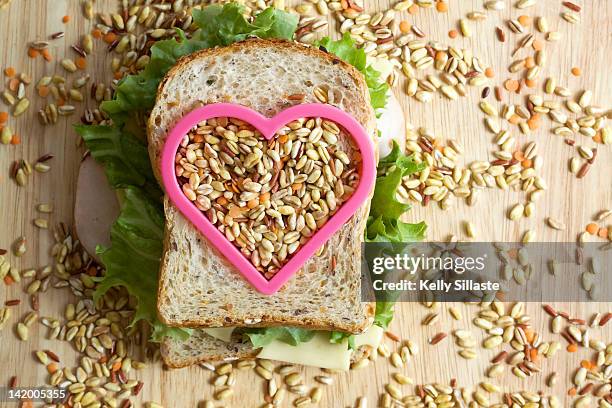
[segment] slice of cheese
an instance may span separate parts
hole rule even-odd
[[[219,328],[211,328],[203,329],[204,332],[212,337],[216,338],[225,342],[230,342],[232,333],[233,332],[235,328],[233,327],[223,327]]]
[[[280,341],[274,340],[263,348],[257,357],[285,362],[331,369],[349,370],[350,365],[351,352],[348,348],[347,342],[337,343],[330,343],[328,333],[317,333],[310,341],[294,346]]]
[[[348,370],[350,366],[350,362],[352,350],[348,349],[348,345],[346,340],[341,343],[330,343],[328,333],[323,333],[319,332],[310,341],[294,346],[275,340],[263,347],[258,357],[290,363],[313,366],[321,368]],[[355,336],[355,347],[359,347],[365,345],[369,345],[376,349],[382,340],[383,333],[383,329],[378,326],[372,325],[365,333]]]
[[[367,345],[371,346],[375,349],[377,349],[382,339],[384,331],[381,327],[376,325],[372,325],[365,333],[361,334],[355,336],[354,343],[356,348],[357,348],[363,345]]]

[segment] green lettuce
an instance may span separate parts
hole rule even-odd
[[[347,340],[347,344],[349,349],[355,349],[355,336],[349,333],[344,332],[332,331],[330,334],[330,342],[333,343],[341,343]]]
[[[310,341],[316,333],[316,331],[294,327],[270,327],[266,328],[262,328],[240,329],[244,340],[251,342],[254,348],[260,348],[276,340],[295,346],[301,343]]]
[[[85,142],[93,158],[103,166],[107,180],[113,188],[120,189],[132,186],[142,187],[141,191],[153,198],[161,199],[162,193],[153,175],[146,144],[131,133],[114,126],[96,126],[76,125],[75,129]]]
[[[380,73],[371,67],[366,65],[366,52],[361,48],[356,48],[355,43],[348,32],[343,35],[342,39],[335,41],[326,36],[315,44],[330,53],[335,55],[344,61],[352,65],[364,75],[370,96],[370,103],[374,109],[384,108],[386,104],[387,91],[389,90],[388,84],[380,80]]]
[[[120,215],[111,228],[111,240],[112,244],[110,248],[97,247],[97,251],[106,270],[106,274],[99,283],[94,294],[95,302],[112,287],[123,286],[128,289],[129,293],[137,298],[138,302],[132,325],[141,320],[147,321],[153,328],[152,341],[158,341],[165,336],[171,336],[176,338],[185,339],[189,337],[191,330],[176,328],[171,328],[164,325],[157,319],[156,308],[157,279],[162,251],[164,230],[164,220],[163,213],[160,203],[152,199],[140,189],[134,186],[130,186],[125,189]]]
[[[385,157],[380,160],[378,166],[378,171],[381,175],[376,178],[375,189],[371,204],[366,230],[366,242],[393,242],[397,243],[421,241],[425,238],[426,224],[422,222],[414,224],[401,221],[399,217],[412,207],[408,204],[404,204],[398,201],[396,197],[397,189],[401,183],[402,177],[422,171],[427,166],[423,163],[416,163],[413,157],[404,155],[401,151],[398,144],[394,140],[392,151]],[[395,301],[377,301],[374,324],[386,329],[393,318]]]
[[[394,308],[394,302],[383,302],[379,301],[376,305],[376,312],[375,316],[374,323],[384,329],[386,329],[392,321],[394,314],[393,306]]]
[[[394,140],[392,151],[385,157],[380,160],[378,166],[378,171],[381,175],[376,178],[375,189],[371,204],[366,230],[366,240],[370,242],[408,242],[419,241],[424,238],[426,227],[424,222],[416,224],[406,223],[400,220],[400,216],[412,207],[408,204],[404,204],[397,200],[396,195],[397,189],[401,183],[403,177],[422,171],[427,166],[423,163],[416,163],[412,157],[403,155],[398,145]]]
[[[415,224],[402,222],[399,217],[410,209],[410,205],[400,203],[396,198],[397,189],[401,182],[402,177],[424,170],[425,165],[416,163],[412,157],[403,155],[398,145],[394,140],[392,151],[378,162],[378,171],[382,174],[376,178],[374,194],[372,198],[366,230],[366,242],[411,242],[424,240],[427,225],[423,222]],[[394,301],[377,301],[376,306],[374,324],[386,329],[393,318]],[[348,338],[348,346],[353,349],[354,335],[342,332],[331,332],[330,341],[338,344]]]
[[[111,248],[98,247],[97,251],[106,271],[105,275],[100,280],[94,294],[95,301],[113,286],[124,286],[132,296],[136,296],[138,303],[132,324],[145,319],[153,327],[152,340],[157,341],[166,335],[186,339],[189,335],[189,330],[170,328],[162,324],[157,318],[156,305],[157,284],[164,234],[164,216],[161,204],[161,191],[155,181],[145,145],[129,133],[124,133],[116,127],[102,126],[85,126],[79,125],[74,128],[85,142],[95,160],[103,165],[107,179],[112,187],[121,191],[123,198],[119,216],[111,228]]]
[[[298,16],[272,7],[266,9],[257,15],[251,24],[243,17],[244,7],[236,3],[228,3],[224,5],[211,5],[201,10],[193,9],[193,20],[201,29],[195,34],[194,38],[207,41],[213,46],[220,45],[229,45],[253,36],[261,38],[273,38],[291,40],[297,28]]]

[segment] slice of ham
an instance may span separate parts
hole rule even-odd
[[[120,207],[115,191],[109,186],[103,168],[89,155],[80,165],[75,201],[74,216],[74,223],[79,240],[90,256],[99,261],[95,248],[99,245],[106,247],[110,247],[110,231],[111,227],[119,215]]]

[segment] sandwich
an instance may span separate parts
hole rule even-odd
[[[264,295],[255,290],[245,279],[241,279],[234,266],[166,198],[164,205],[166,223],[164,249],[160,270],[160,280],[157,305],[160,320],[167,325],[177,327],[276,326],[280,325],[322,330],[337,330],[358,333],[371,325],[374,314],[373,305],[361,302],[360,283],[360,253],[368,211],[369,201],[325,244],[319,256],[314,256],[304,264],[301,271],[273,296]],[[160,169],[161,150],[168,132],[178,120],[201,104],[228,102],[246,106],[270,117],[295,104],[318,102],[314,92],[317,87],[325,89],[339,101],[336,106],[349,113],[373,136],[375,132],[375,116],[369,101],[365,79],[355,68],[336,57],[317,49],[281,40],[248,39],[225,47],[201,50],[181,59],[166,75],[159,87],[156,101],[148,121],[148,145],[153,169]],[[335,146],[343,145],[348,153],[348,136],[342,131]],[[336,267],[332,270],[332,258],[336,258]]]
[[[153,44],[149,63],[141,72],[127,76],[117,84],[113,99],[100,106],[109,118],[103,124],[75,126],[95,161],[102,166],[110,187],[121,192],[121,208],[109,231],[110,245],[96,248],[96,255],[106,271],[96,290],[97,297],[113,286],[124,286],[139,303],[134,320],[146,320],[153,328],[152,340],[161,342],[161,354],[168,367],[183,367],[200,362],[259,357],[337,369],[348,369],[351,360],[362,358],[377,346],[394,313],[392,302],[369,303],[361,301],[361,248],[363,240],[400,242],[422,239],[425,225],[405,223],[398,218],[410,207],[394,198],[402,177],[420,170],[422,165],[402,155],[397,142],[379,164],[375,190],[354,215],[327,241],[275,295],[262,295],[243,279],[226,257],[163,194],[160,170],[161,153],[168,133],[181,118],[200,106],[221,102],[243,105],[269,117],[293,105],[320,101],[334,105],[355,118],[375,143],[379,138],[376,119],[387,103],[388,86],[347,34],[337,42],[326,37],[313,46],[293,42],[298,19],[288,13],[270,8],[247,20],[240,5],[230,3],[193,10],[193,22],[200,28],[187,34],[178,30],[176,37]],[[199,126],[195,138],[221,128],[224,132],[244,125],[229,118],[216,118]],[[355,149],[340,128],[334,141],[344,151]],[[76,211],[77,234],[81,235],[79,224],[93,218]],[[268,262],[262,273],[274,273],[273,263]],[[318,123],[316,118],[306,118],[299,124]]]

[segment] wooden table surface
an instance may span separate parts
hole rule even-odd
[[[521,144],[528,140],[536,140],[544,160],[542,173],[550,187],[539,203],[533,217],[513,223],[504,216],[511,205],[525,199],[520,193],[486,190],[475,206],[469,207],[459,200],[453,208],[443,211],[435,205],[415,207],[407,216],[408,220],[428,222],[428,240],[442,240],[450,234],[466,239],[462,223],[468,219],[475,224],[480,240],[516,241],[526,229],[536,229],[538,241],[575,241],[577,235],[599,210],[612,207],[612,148],[600,145],[599,156],[589,174],[580,181],[568,172],[568,161],[576,152],[548,131],[552,122],[545,118],[543,128],[531,136],[517,135]],[[49,232],[35,228],[32,221],[37,216],[34,207],[39,202],[53,202],[55,210],[50,219],[52,225],[60,221],[71,222],[78,165],[82,152],[76,145],[77,137],[71,126],[80,115],[60,119],[55,126],[42,127],[34,116],[42,102],[31,85],[26,93],[33,102],[26,116],[9,119],[9,124],[22,138],[20,146],[0,146],[0,248],[8,248],[16,237],[22,235],[28,238],[28,252],[24,258],[10,260],[20,269],[36,267],[50,263],[49,251],[53,238]],[[446,305],[440,305],[441,320],[430,327],[421,326],[421,320],[430,311],[419,304],[404,304],[397,308],[391,331],[419,344],[421,351],[402,369],[395,369],[382,357],[368,367],[348,373],[335,374],[335,384],[323,387],[323,407],[352,407],[357,397],[368,396],[369,406],[375,406],[385,384],[391,381],[390,373],[403,372],[419,384],[437,382],[447,384],[456,377],[458,386],[472,388],[485,378],[483,374],[494,351],[479,350],[479,359],[467,361],[457,357],[457,348],[450,337],[436,346],[427,345],[427,338],[437,332],[469,327],[480,337],[482,333],[470,323],[476,310],[474,306],[456,305],[463,313],[463,321],[451,320]],[[582,23],[571,25],[560,18],[561,1],[539,1],[535,7],[525,10],[524,14],[546,16],[552,28],[562,33],[562,41],[546,44],[548,61],[540,78],[552,76],[575,93],[583,89],[593,90],[595,104],[609,108],[612,101],[612,2],[583,0]],[[79,1],[14,0],[0,15],[2,38],[0,42],[0,65],[29,73],[36,79],[44,74],[65,73],[58,65],[27,58],[26,43],[65,29],[66,38],[53,42],[52,53],[58,57],[72,55],[69,46],[92,27],[81,17]],[[442,15],[433,9],[424,9],[408,19],[423,29],[429,39],[469,48],[495,69],[497,86],[508,76],[506,68],[512,60],[510,55],[519,37],[509,32],[505,20],[523,14],[508,2],[505,11],[489,12],[486,21],[472,24],[473,37],[450,40],[446,34],[467,12],[482,9],[482,0],[449,1],[450,11]],[[468,97],[453,102],[437,95],[431,104],[423,104],[406,96],[400,84],[395,90],[410,124],[427,127],[442,139],[455,138],[465,144],[465,162],[491,159],[492,136],[484,130],[483,114],[477,108],[479,92],[471,88]],[[76,355],[68,343],[48,340],[42,327],[32,333],[29,342],[19,342],[15,335],[16,314],[21,318],[30,308],[25,300],[13,313],[12,321],[0,333],[0,385],[5,386],[10,376],[17,375],[22,385],[42,385],[48,373],[32,356],[32,350],[55,349],[66,364],[74,364]],[[193,407],[205,399],[212,399],[211,373],[199,367],[166,372],[158,362],[136,375],[145,382],[141,401],[157,401],[168,407]],[[541,373],[527,380],[519,380],[507,369],[504,377],[493,381],[507,391],[542,390],[545,395],[555,394],[564,400],[570,378],[581,359],[592,358],[592,352],[583,350],[572,355],[561,351],[554,359],[543,361]],[[239,407],[262,406],[264,382],[252,372],[239,372],[235,397],[214,406]],[[8,168],[15,159],[26,158],[32,161],[45,153],[53,153],[52,168],[48,174],[34,174],[26,188],[20,188],[8,177]],[[111,74],[108,54],[99,44],[87,70],[95,81],[108,81]],[[553,305],[575,316],[589,317],[595,312],[609,312],[610,303],[559,303]],[[41,300],[41,315],[59,316],[67,300],[66,291],[50,290]],[[534,329],[542,334],[545,340],[564,340],[548,331],[548,319],[538,303],[528,303],[526,312],[532,316]],[[20,287],[14,286],[0,288],[0,301],[16,298],[26,299]],[[555,231],[545,225],[544,218],[553,216],[567,223],[566,231]],[[392,0],[366,1],[367,12],[386,9]],[[594,329],[592,335],[607,342],[611,340],[612,324],[604,329]],[[553,390],[544,386],[544,380],[553,370],[559,373],[558,385]],[[114,11],[118,2],[97,0],[96,11]],[[495,40],[494,26],[504,26],[508,39],[503,45]],[[315,386],[314,377],[320,370],[302,367],[308,386]],[[582,75],[574,78],[570,73],[571,67],[582,67]],[[63,15],[71,15],[72,19],[65,27],[61,21]],[[579,143],[594,145],[587,138],[578,136]],[[520,102],[523,96],[514,96],[512,102]],[[405,393],[413,390],[411,386],[402,386]],[[95,107],[89,100],[83,106]],[[397,346],[387,339],[390,348]]]

